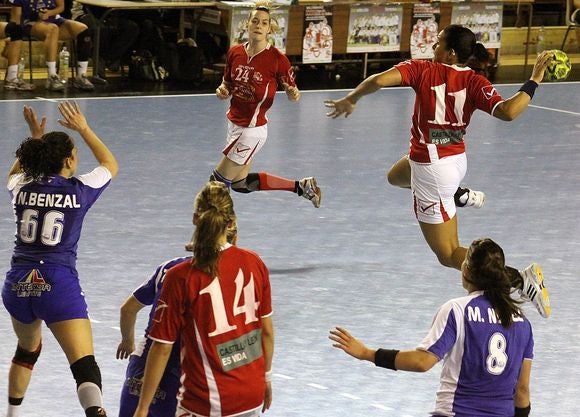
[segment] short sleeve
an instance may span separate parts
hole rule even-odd
[[[495,87],[484,77],[480,75],[473,76],[469,85],[469,92],[468,96],[471,97],[474,107],[487,113],[491,114],[496,105],[504,100]]]
[[[426,336],[418,347],[418,349],[428,351],[434,354],[440,359],[441,359],[452,349],[456,342],[458,325],[457,320],[457,316],[453,308],[453,304],[449,302],[440,307],[433,320],[431,328],[427,336]]]
[[[414,87],[418,84],[420,76],[426,66],[424,61],[416,60],[407,60],[394,66],[400,73],[402,80],[401,85]]]
[[[289,60],[286,56],[280,52],[278,55],[278,71],[277,76],[278,84],[282,85],[283,84],[287,84],[292,87],[295,87],[296,85],[294,72]]]
[[[185,290],[184,286],[188,279],[183,278],[173,270],[169,270],[166,275],[164,284],[159,299],[158,299],[152,319],[152,325],[149,336],[152,340],[164,343],[173,343],[177,341],[184,321],[185,307]]]
[[[262,286],[262,299],[260,305],[260,317],[266,317],[271,316],[273,312],[272,306],[271,291],[271,287],[269,277],[269,273],[268,269],[264,263],[260,261],[260,270],[262,274],[263,279]]]

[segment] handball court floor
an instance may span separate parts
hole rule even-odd
[[[446,300],[464,295],[458,271],[441,267],[424,242],[412,211],[410,192],[387,185],[384,173],[407,149],[414,94],[409,88],[389,88],[364,98],[349,119],[326,119],[323,100],[341,97],[346,91],[305,91],[299,104],[289,102],[280,94],[270,112],[269,140],[255,159],[254,169],[297,179],[314,175],[324,193],[321,209],[285,191],[233,195],[239,223],[239,245],[259,252],[271,271],[276,337],[274,365],[274,401],[268,417],[413,417],[426,416],[433,407],[441,365],[424,374],[392,372],[353,359],[331,347],[327,331],[336,324],[346,327],[370,346],[412,350],[426,334],[435,311]],[[580,83],[547,83],[541,85],[528,111],[509,124],[476,112],[467,135],[469,166],[464,183],[488,193],[484,209],[459,209],[460,240],[467,245],[477,237],[491,237],[504,248],[508,263],[521,269],[535,260],[542,265],[551,294],[553,317],[542,320],[529,303],[524,308],[534,327],[535,349],[531,388],[533,417],[575,417],[580,403],[580,379],[576,367],[580,353],[580,328],[577,311],[580,289]],[[119,395],[127,362],[114,359],[120,336],[118,319],[121,302],[165,260],[184,254],[183,244],[191,237],[192,201],[219,158],[224,141],[226,103],[210,95],[180,95],[78,99],[91,125],[116,154],[120,164],[120,174],[87,215],[78,252],[78,268],[93,323],[96,356],[102,371],[105,403],[109,416],[117,416]],[[75,394],[75,386],[65,358],[48,329],[44,328],[43,350],[22,409],[22,416],[70,417],[83,415]],[[48,119],[47,130],[59,129],[56,99],[0,100],[1,164],[7,174],[19,141],[28,134],[22,118],[22,105],[31,105]],[[0,308],[0,414],[5,414],[8,370],[16,344],[6,310]],[[6,271],[11,256],[14,226],[8,193],[0,207],[0,254]],[[80,171],[89,170],[96,164],[86,145],[80,144]],[[520,86],[497,85],[503,96],[510,96]],[[141,337],[147,314],[143,310],[135,332]]]

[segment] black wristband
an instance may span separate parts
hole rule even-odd
[[[396,356],[399,352],[399,350],[385,349],[378,349],[375,353],[375,358],[374,362],[376,366],[382,367],[394,370],[397,370],[395,366],[395,360]]]
[[[529,95],[531,100],[533,98],[535,91],[539,84],[532,80],[527,80],[521,87],[519,90]]]
[[[531,404],[524,408],[515,407],[515,412],[514,417],[528,417],[530,413],[531,408]]]

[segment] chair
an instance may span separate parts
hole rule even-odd
[[[560,48],[563,52],[566,42],[567,38],[571,29],[576,28],[580,28],[580,24],[576,20],[580,21],[580,8],[574,8],[573,0],[566,0],[566,19],[567,29]]]

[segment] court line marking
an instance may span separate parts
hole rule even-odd
[[[580,116],[580,114],[579,112],[575,112],[564,110],[558,109],[542,106],[535,105],[529,104],[528,107],[531,107],[546,110],[558,112],[575,115]]]

